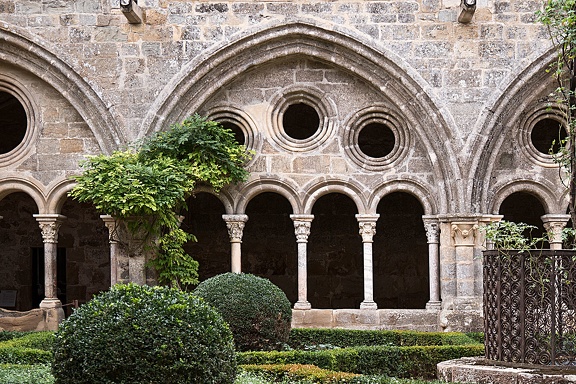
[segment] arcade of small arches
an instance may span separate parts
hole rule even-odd
[[[197,237],[198,241],[187,244],[186,249],[200,262],[200,280],[228,271],[251,273],[268,278],[283,289],[296,309],[326,308],[395,309],[441,309],[442,299],[479,296],[475,260],[469,265],[454,264],[456,276],[452,276],[458,285],[450,292],[450,273],[445,270],[449,265],[440,254],[446,240],[455,243],[457,258],[461,261],[472,245],[482,240],[477,226],[499,219],[522,221],[558,233],[567,223],[568,215],[549,214],[534,190],[515,191],[503,198],[496,215],[453,216],[429,214],[421,196],[407,189],[399,189],[383,195],[373,212],[366,212],[349,189],[325,185],[313,201],[303,202],[274,183],[261,182],[254,190],[244,190],[236,195],[246,198],[235,201],[229,189],[218,196],[209,191],[198,190],[189,200],[182,227]],[[99,215],[90,204],[82,204],[65,197],[66,186],[58,190],[59,200],[37,205],[43,198],[31,188],[24,189],[12,184],[0,201],[0,237],[7,262],[1,273],[2,290],[17,290],[17,299],[12,309],[23,311],[37,307],[56,308],[74,301],[85,302],[94,294],[117,282],[131,280],[132,268],[118,257],[116,245],[109,237],[108,229],[115,224],[111,217]],[[553,248],[561,247],[561,240],[550,243]],[[441,231],[450,232],[446,238]]]

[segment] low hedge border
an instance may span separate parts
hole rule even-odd
[[[416,346],[439,345],[463,345],[483,343],[483,334],[479,333],[433,332],[401,331],[375,330],[353,330],[341,329],[309,328],[296,328],[291,330],[290,337],[288,343],[291,348],[296,349],[312,349],[317,346],[328,345],[343,347],[386,345],[391,346]]]
[[[239,367],[248,372],[254,372],[263,374],[270,379],[275,381],[291,380],[304,380],[316,383],[345,383],[356,377],[361,376],[358,374],[342,372],[337,372],[320,368],[314,365],[292,364],[267,364],[263,365],[243,365]]]
[[[401,347],[389,346],[367,346],[343,348],[317,351],[306,351],[298,350],[279,352],[275,351],[267,352],[243,352],[237,354],[238,363],[243,365],[286,364],[297,364],[314,365],[327,370],[373,375],[385,375],[403,378],[416,377],[430,379],[436,377],[436,366],[439,362],[467,356],[478,356],[484,353],[483,345],[419,346],[405,346]]]
[[[0,342],[0,364],[50,364],[53,358],[52,349],[54,338],[54,332],[32,332],[28,333],[21,333],[10,339]]]

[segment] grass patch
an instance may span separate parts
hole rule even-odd
[[[47,364],[24,365],[18,364],[0,364],[0,383],[7,384],[54,384],[54,379],[51,373],[51,367]]]

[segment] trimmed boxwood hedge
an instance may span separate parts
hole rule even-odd
[[[340,347],[367,346],[385,345],[392,346],[415,346],[438,345],[458,345],[477,344],[479,338],[484,336],[480,333],[468,334],[452,332],[429,332],[407,331],[371,330],[357,330],[314,328],[301,328],[297,329],[292,329],[290,335],[288,343],[292,349],[314,349],[315,346],[328,345]]]
[[[216,308],[229,325],[234,337],[236,349],[240,351],[280,350],[289,337],[291,325],[292,313],[291,304],[282,290],[267,279],[250,274],[238,273],[225,273],[208,279],[199,284],[194,293]]]
[[[200,298],[179,290],[165,287],[151,287],[132,284],[123,285],[119,284],[98,295],[75,311],[70,317],[61,324],[55,340],[53,372],[57,384],[130,384],[153,383],[190,384],[233,384],[236,372],[236,364],[232,333],[220,315]]]
[[[52,349],[55,338],[53,332],[33,332],[21,333],[13,332],[13,337],[4,341],[0,342],[0,363],[7,364],[29,364],[50,363],[52,360]]]
[[[388,346],[364,346],[315,351],[307,351],[297,350],[280,352],[276,351],[264,352],[245,352],[237,354],[238,364],[308,364],[315,365],[321,368],[330,370],[363,374],[374,374],[391,376],[403,378],[411,377],[434,378],[436,374],[436,365],[442,361],[468,356],[478,356],[484,353],[484,345],[475,344],[471,345],[419,346],[406,346],[402,347]]]
[[[316,383],[346,383],[360,375],[344,372],[336,372],[320,368],[314,365],[290,364],[274,364],[272,365],[244,365],[239,367],[247,372],[257,372],[262,374],[266,377],[275,382],[295,382],[303,380],[310,381]]]

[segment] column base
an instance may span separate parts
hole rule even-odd
[[[65,314],[63,309],[62,304],[59,299],[55,298],[45,298],[40,304],[40,309],[44,310],[45,316],[45,330],[57,331],[59,325],[65,318]]]
[[[378,309],[377,304],[373,301],[363,301],[360,305],[360,309],[373,310],[374,310]]]
[[[442,306],[442,302],[440,301],[430,301],[426,303],[426,309],[429,310],[441,310]]]
[[[310,310],[311,308],[311,304],[307,301],[297,301],[294,305],[294,309],[301,310]]]

